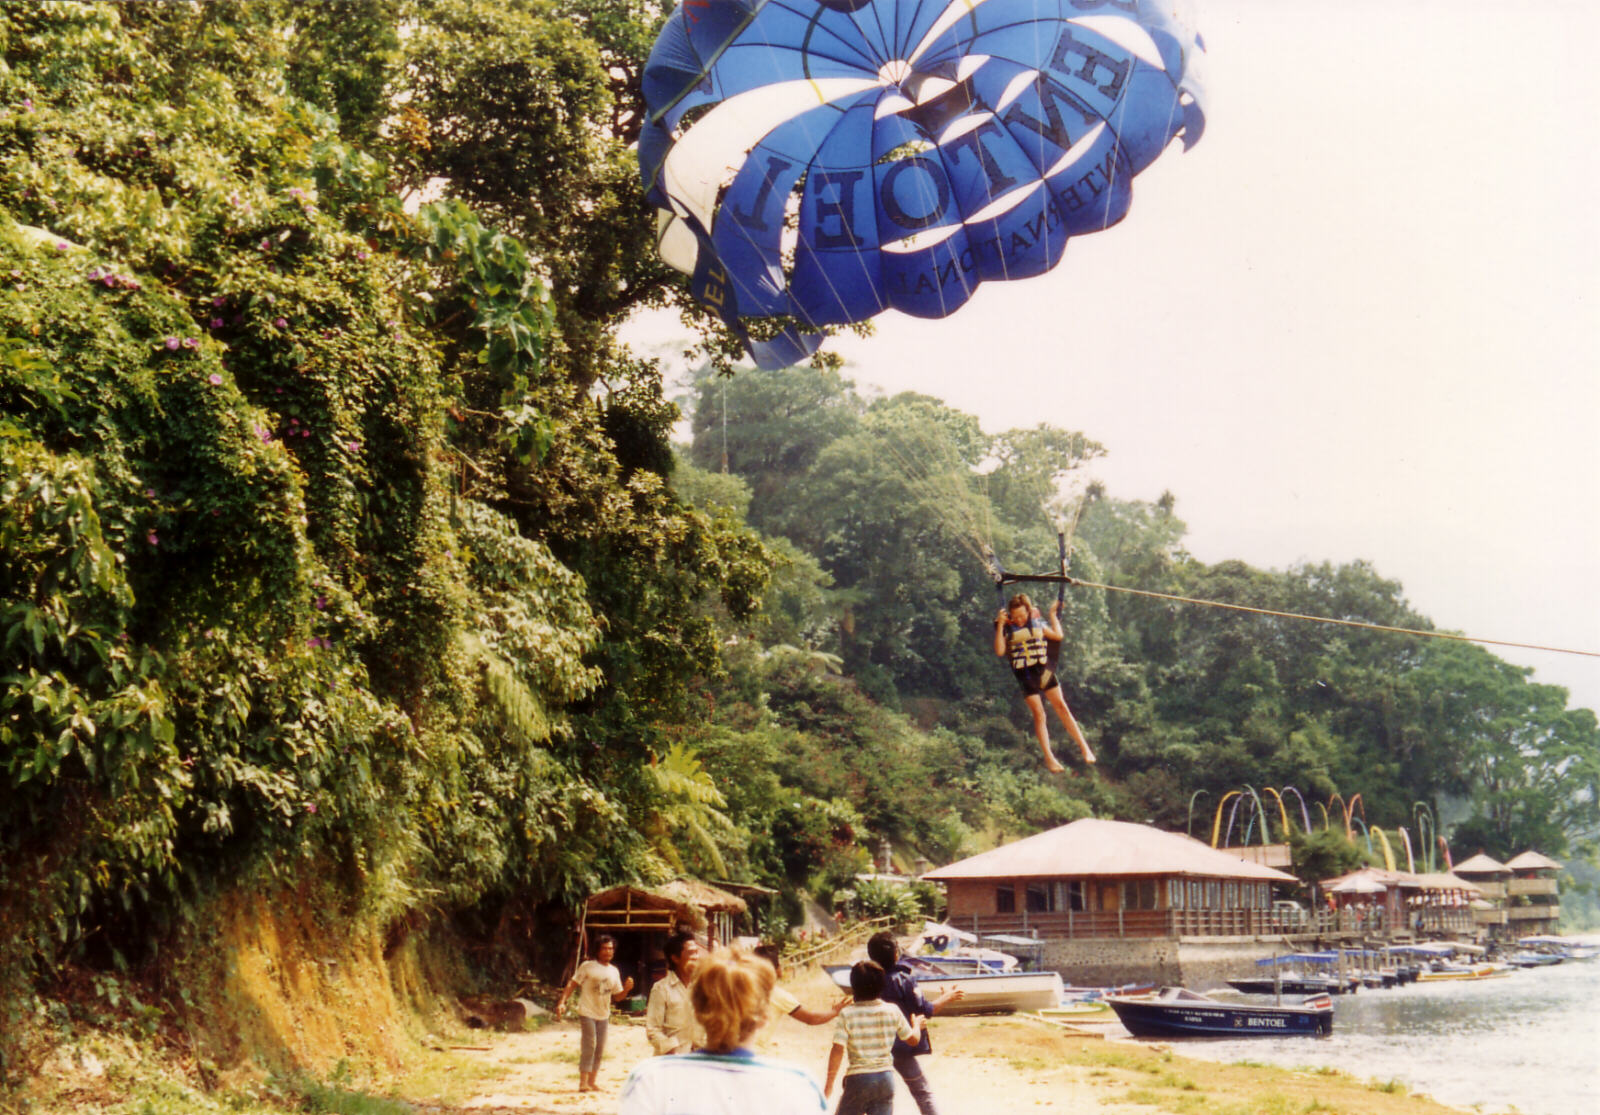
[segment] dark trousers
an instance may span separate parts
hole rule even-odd
[[[887,1071],[878,1072],[847,1075],[843,1078],[841,1097],[835,1115],[892,1115],[894,1073]]]
[[[922,1072],[916,1055],[896,1051],[893,1058],[894,1068],[906,1085],[915,1102],[921,1115],[937,1115],[937,1111],[926,1076]]]

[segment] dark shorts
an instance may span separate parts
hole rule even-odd
[[[1054,671],[1047,664],[1012,670],[1025,696],[1039,695],[1059,687],[1059,681]]]

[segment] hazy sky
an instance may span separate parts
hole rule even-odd
[[[1207,133],[1191,152],[1174,146],[1136,181],[1131,215],[1116,228],[1072,241],[1059,268],[1037,280],[988,284],[953,317],[933,322],[885,314],[873,338],[831,341],[861,389],[922,390],[980,417],[989,431],[1041,421],[1085,432],[1110,450],[1096,470],[1115,497],[1153,499],[1170,489],[1196,557],[1281,568],[1296,562],[1369,560],[1441,628],[1487,637],[1600,652],[1600,160],[1593,131],[1600,120],[1600,3],[1584,0],[1196,0],[1207,49]],[[1573,692],[1573,703],[1600,710],[1600,658],[1490,648]]]

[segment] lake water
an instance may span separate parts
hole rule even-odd
[[[1507,977],[1487,980],[1433,982],[1335,997],[1334,1033],[1326,1038],[1188,1039],[1171,1043],[1183,1055],[1222,1061],[1251,1061],[1293,1067],[1329,1067],[1382,1082],[1395,1080],[1448,1104],[1498,1113],[1514,1108],[1523,1115],[1596,1115],[1600,1110],[1600,960],[1515,971]]]

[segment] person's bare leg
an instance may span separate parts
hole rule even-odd
[[[1069,736],[1078,744],[1085,764],[1096,764],[1096,757],[1086,740],[1064,699],[1060,687],[1055,687],[1048,692],[1051,703]]]
[[[1035,733],[1042,753],[1046,769],[1052,772],[1060,772],[1065,769],[1052,752],[1049,739],[1046,716],[1041,695],[1029,694],[1025,700],[1033,719]]]

